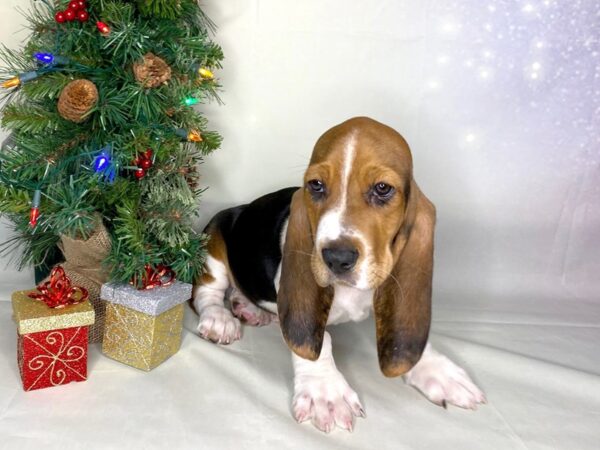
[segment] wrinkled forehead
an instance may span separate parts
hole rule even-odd
[[[391,128],[373,120],[365,118],[356,118],[345,122],[329,130],[320,137],[315,146],[309,166],[327,165],[336,170],[349,170],[349,166],[360,168],[370,167],[394,171],[401,179],[410,178],[412,171],[412,159],[408,145],[401,135]]]

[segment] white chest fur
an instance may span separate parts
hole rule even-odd
[[[336,324],[351,321],[355,322],[365,320],[369,315],[371,311],[373,303],[373,290],[361,290],[347,286],[340,285],[336,285],[334,289],[334,298],[328,320],[328,324]]]
[[[328,319],[328,324],[337,324],[352,321],[356,322],[364,320],[368,318],[373,306],[373,290],[361,290],[347,286],[341,285],[336,285],[334,289],[334,298]],[[275,303],[269,302],[260,302],[259,306],[275,314],[277,313],[277,308]],[[279,289],[279,282],[281,267],[280,263],[275,280],[275,285],[277,292]]]

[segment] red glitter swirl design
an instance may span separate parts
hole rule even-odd
[[[37,375],[29,390],[35,387],[38,382],[42,379],[48,379],[53,387],[64,383],[67,377],[67,371],[72,371],[82,379],[86,378],[85,374],[80,373],[74,364],[80,361],[85,357],[86,353],[85,349],[80,345],[70,345],[76,337],[80,329],[76,331],[66,343],[63,334],[59,331],[55,331],[46,335],[44,341],[37,341],[29,335],[25,335],[24,338],[30,341],[41,350],[40,354],[32,358],[28,362],[27,367]]]

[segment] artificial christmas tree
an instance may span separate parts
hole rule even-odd
[[[61,238],[84,242],[98,232],[98,225],[107,228],[112,244],[104,261],[110,280],[118,282],[135,282],[141,288],[148,267],[168,266],[180,280],[190,282],[202,270],[205,236],[193,232],[192,225],[201,191],[189,179],[202,157],[220,146],[220,135],[207,129],[207,122],[192,106],[215,98],[219,86],[210,69],[221,67],[222,51],[210,40],[209,33],[213,26],[194,0],[55,0],[33,2],[27,17],[31,37],[22,50],[17,51],[2,47],[0,75],[3,129],[12,132],[0,151],[0,213],[14,224],[15,237],[2,245],[1,251],[20,251],[19,267],[42,264],[52,256]]]

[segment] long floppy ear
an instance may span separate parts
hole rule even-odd
[[[419,360],[427,342],[431,319],[431,303],[433,256],[433,238],[435,222],[435,207],[421,192],[415,182],[411,180],[411,188],[407,205],[405,221],[393,245],[397,262],[390,276],[375,293],[374,302],[378,353],[380,368],[384,375],[390,377],[402,375],[412,368]]]
[[[300,357],[311,360],[317,360],[320,354],[326,325],[332,301],[332,296],[330,290],[317,285],[311,267],[311,256],[314,245],[308,217],[303,197],[303,192],[301,188],[293,195],[287,233],[283,251],[280,283],[277,300],[280,323],[284,338],[290,349]]]

